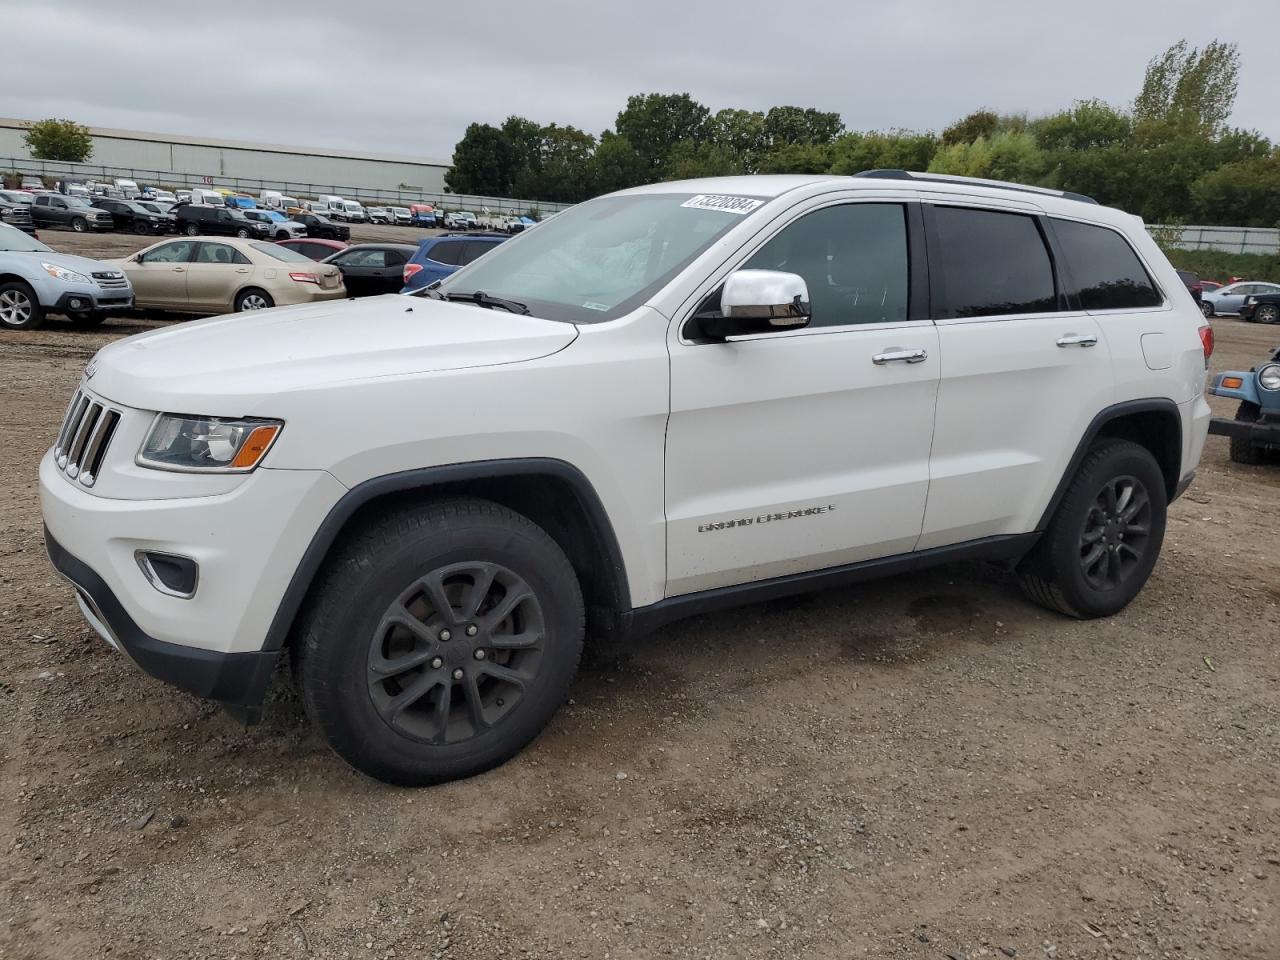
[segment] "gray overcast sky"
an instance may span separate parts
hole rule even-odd
[[[1227,0],[1209,5],[1188,0],[1077,0],[1069,4],[1029,0],[918,0],[908,3],[837,0],[646,0],[636,3],[571,0],[480,0],[448,4],[422,0],[224,0],[216,4],[138,0],[2,0],[5,46],[0,61],[0,115],[20,118],[69,117],[87,124],[202,136],[448,158],[469,121],[499,122],[512,113],[601,132],[633,92],[688,92],[712,109],[790,104],[839,111],[849,129],[938,129],[976,107],[1042,113],[1090,96],[1125,105],[1137,94],[1147,59],[1182,37],[1199,46],[1215,38],[1238,43],[1243,67],[1233,123],[1280,141],[1280,1]]]

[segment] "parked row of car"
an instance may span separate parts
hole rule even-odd
[[[446,277],[509,238],[500,234],[446,234],[424,238],[419,244],[371,243],[351,245],[340,239],[300,235],[273,242],[268,233],[275,222],[250,220],[246,212],[202,205],[178,206],[177,221],[197,233],[165,238],[128,257],[112,261],[96,261],[57,253],[37,238],[7,223],[0,226],[0,328],[27,329],[39,326],[47,314],[63,314],[82,327],[96,326],[112,314],[132,309],[202,315],[247,311],[335,299],[417,291]]]

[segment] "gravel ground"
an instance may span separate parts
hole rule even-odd
[[[1163,557],[1149,586],[1127,612],[1108,621],[1071,622],[1024,603],[1006,572],[970,564],[690,620],[639,641],[620,658],[594,657],[546,735],[507,766],[473,780],[423,791],[394,790],[356,776],[322,746],[287,692],[274,697],[266,723],[252,729],[139,673],[88,630],[44,556],[34,473],[86,361],[106,341],[156,324],[116,319],[89,334],[56,320],[41,331],[0,336],[0,629],[0,958],[412,958],[890,957],[1225,958],[1273,960],[1280,955],[1280,722],[1280,511],[1280,468],[1231,465],[1224,440],[1211,438],[1195,486],[1173,509]],[[1220,319],[1215,370],[1258,362],[1280,332]],[[57,249],[120,257],[141,244],[136,238],[46,233]],[[412,232],[374,227],[359,239]]]

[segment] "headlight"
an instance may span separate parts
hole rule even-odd
[[[1270,391],[1280,390],[1280,363],[1271,363],[1262,367],[1258,372],[1258,380],[1261,387]]]
[[[85,275],[58,265],[46,262],[41,262],[41,265],[49,275],[55,279],[65,282],[70,282],[87,283],[92,282]]]
[[[198,417],[161,413],[155,419],[135,460],[140,466],[183,472],[210,472],[231,473],[249,472],[257,466],[270,448],[283,427],[283,423],[277,420]]]

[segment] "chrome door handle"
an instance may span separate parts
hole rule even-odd
[[[1098,341],[1097,336],[1091,335],[1082,335],[1068,334],[1058,339],[1056,343],[1058,347],[1078,346],[1087,348],[1095,346]]]
[[[241,267],[243,268],[237,268],[235,272],[242,274],[249,273],[251,269]]]
[[[185,272],[185,267],[178,266],[180,267],[175,267],[173,268],[173,272]]]
[[[927,351],[923,348],[910,348],[892,347],[883,352],[872,356],[873,364],[882,365],[892,362],[905,362],[911,364],[923,362],[927,359]]]

